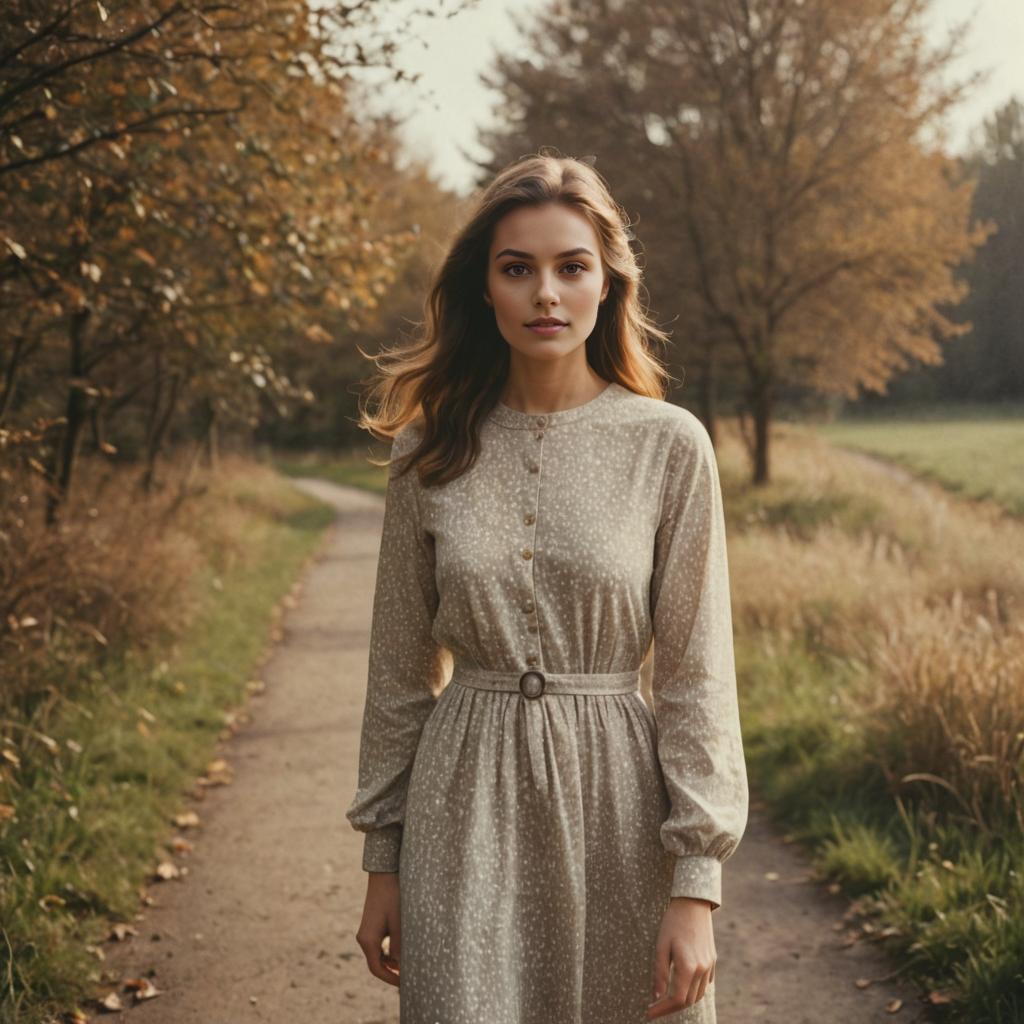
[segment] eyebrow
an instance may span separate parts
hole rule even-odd
[[[536,259],[533,254],[523,251],[507,248],[496,254],[495,260],[499,259],[503,256],[508,255],[528,259]],[[594,254],[588,249],[584,247],[579,247],[562,252],[556,255],[555,259],[560,259],[581,254],[585,254],[593,257]]]

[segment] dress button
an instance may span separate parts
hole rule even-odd
[[[530,624],[527,628],[528,632],[532,634],[538,633],[538,626],[534,624]]]
[[[528,614],[533,612],[535,607],[533,600],[527,600],[523,607],[524,612]]]
[[[534,474],[539,472],[539,465],[535,463],[529,463],[528,468],[529,472]]]
[[[523,559],[528,560],[532,559],[534,553],[530,549],[526,548],[528,549],[523,549],[522,554]]]
[[[544,416],[537,417],[535,422],[538,427],[544,427],[547,422],[547,418]]]
[[[535,521],[536,517],[534,513],[529,513],[524,516],[524,521],[526,525],[532,525]]]
[[[538,661],[538,657],[535,653],[531,653],[526,656],[526,661],[528,665],[536,665]]]
[[[538,671],[528,671],[520,677],[519,688],[523,695],[530,699],[535,699],[539,697],[544,693],[546,686],[546,680],[543,674]]]
[[[538,432],[535,436],[536,440],[540,441],[541,440],[542,440],[544,436],[544,432]]]

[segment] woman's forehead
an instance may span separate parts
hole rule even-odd
[[[548,203],[541,206],[521,206],[507,213],[496,223],[490,250],[495,254],[505,248],[515,249],[517,253],[539,258],[555,258],[569,251],[584,248],[596,256],[598,252],[598,240],[596,232],[587,217],[581,212],[561,203]]]

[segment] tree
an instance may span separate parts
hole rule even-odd
[[[879,390],[912,359],[940,361],[939,340],[965,331],[947,313],[965,294],[954,272],[986,235],[969,224],[972,183],[942,151],[944,115],[975,80],[949,85],[942,76],[958,54],[956,33],[935,51],[926,46],[922,24],[930,0],[665,0],[630,8],[614,0],[569,0],[555,4],[527,34],[528,59],[502,57],[489,81],[501,90],[504,124],[483,138],[497,155],[489,170],[525,149],[525,138],[594,151],[616,185],[631,179],[630,195],[642,194],[649,218],[676,243],[657,259],[680,255],[683,328],[707,338],[702,365],[736,370],[755,483],[769,480],[769,431],[779,392],[794,387],[852,396],[861,388]]]

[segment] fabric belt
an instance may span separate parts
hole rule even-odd
[[[518,691],[527,699],[537,699],[546,693],[557,694],[625,694],[639,690],[641,671],[637,669],[614,673],[568,673],[548,672],[538,669],[530,669],[520,672],[486,670],[456,663],[450,682],[474,688],[501,691]]]

